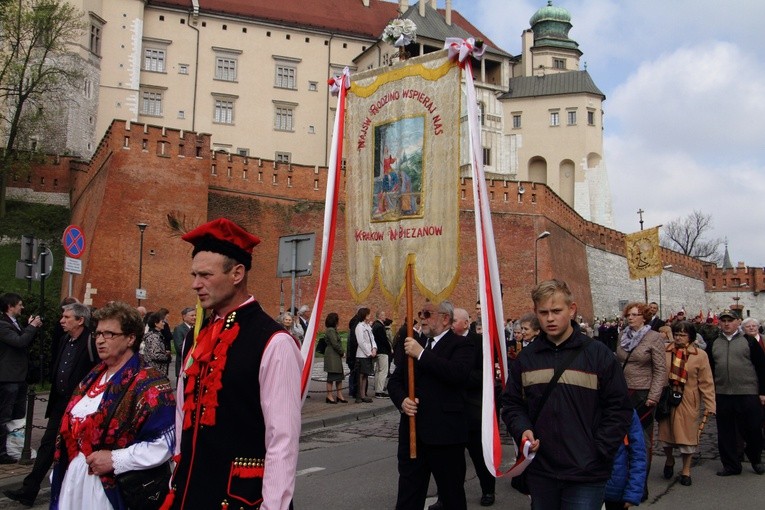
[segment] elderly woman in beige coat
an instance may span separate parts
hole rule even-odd
[[[696,346],[693,341],[696,337],[695,327],[688,320],[674,323],[672,329],[674,341],[666,347],[666,360],[670,370],[668,378],[670,386],[677,391],[681,391],[683,395],[680,405],[672,408],[668,417],[660,418],[658,425],[659,440],[662,444],[666,457],[663,475],[667,479],[672,478],[674,465],[673,449],[678,448],[682,459],[682,470],[679,478],[681,485],[691,486],[690,468],[693,454],[697,451],[700,433],[710,415],[715,414],[715,393],[713,377],[708,357],[705,351]],[[702,401],[704,405],[704,414],[700,414]]]

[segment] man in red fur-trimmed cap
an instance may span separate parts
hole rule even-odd
[[[263,510],[282,510],[290,508],[294,488],[300,430],[302,360],[296,341],[265,313],[247,289],[247,276],[252,264],[252,249],[261,240],[229,220],[222,218],[205,224],[184,235],[183,239],[194,246],[192,254],[192,285],[203,307],[212,312],[183,361],[183,384],[179,384],[179,417],[177,426],[180,448],[178,464],[173,476],[172,489],[163,507],[169,509],[193,509],[254,507]]]

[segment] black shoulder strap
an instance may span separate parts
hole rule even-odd
[[[547,400],[563,373],[593,340],[591,338],[587,338],[579,347],[571,350],[569,354],[556,369],[541,398],[535,414],[531,419],[532,424],[534,424]]]

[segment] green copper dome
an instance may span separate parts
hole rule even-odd
[[[547,6],[541,8],[531,17],[530,22],[531,28],[534,34],[534,38],[535,46],[550,46],[578,50],[578,44],[568,37],[569,31],[572,27],[570,14],[565,8],[553,6],[551,0],[548,0]]]
[[[552,6],[552,0],[548,0],[547,5],[539,9],[531,18],[529,22],[532,27],[537,23],[541,21],[555,21],[567,23],[570,23],[571,19],[570,13],[565,9],[561,7]]]

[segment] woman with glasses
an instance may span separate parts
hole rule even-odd
[[[654,415],[655,409],[667,380],[667,372],[664,337],[652,329],[646,322],[652,316],[646,303],[633,302],[627,304],[622,312],[627,324],[622,331],[616,351],[617,358],[622,367],[631,402],[639,417],[643,430],[647,452],[649,472],[652,453]],[[644,489],[644,498],[647,499],[647,483]]]
[[[167,375],[171,357],[171,353],[167,350],[162,331],[166,323],[163,315],[159,311],[148,315],[146,322],[148,329],[144,336],[143,342],[144,344],[142,351],[146,360],[149,365],[154,367],[162,373]]]
[[[673,449],[679,450],[682,461],[682,467],[679,477],[680,485],[688,486],[692,484],[690,473],[692,455],[697,452],[700,434],[709,416],[715,414],[715,393],[714,382],[708,357],[705,351],[699,348],[693,341],[696,337],[696,328],[689,321],[679,321],[672,324],[673,342],[666,347],[666,363],[670,367],[668,380],[673,392],[682,394],[682,399],[676,407],[671,407],[669,416],[659,420],[658,425],[659,440],[664,450],[666,457],[663,475],[666,479],[672,478],[675,461],[673,455]],[[701,411],[702,401],[704,406],[703,417]]]
[[[113,302],[94,312],[96,346],[101,362],[86,376],[72,395],[61,423],[51,483],[51,509],[75,509],[88,510],[121,509],[128,507],[116,483],[116,477],[127,472],[149,469],[166,463],[174,450],[175,401],[169,380],[154,368],[147,366],[138,353],[144,330],[144,325],[137,310],[124,303]],[[169,484],[169,464],[166,472]]]

